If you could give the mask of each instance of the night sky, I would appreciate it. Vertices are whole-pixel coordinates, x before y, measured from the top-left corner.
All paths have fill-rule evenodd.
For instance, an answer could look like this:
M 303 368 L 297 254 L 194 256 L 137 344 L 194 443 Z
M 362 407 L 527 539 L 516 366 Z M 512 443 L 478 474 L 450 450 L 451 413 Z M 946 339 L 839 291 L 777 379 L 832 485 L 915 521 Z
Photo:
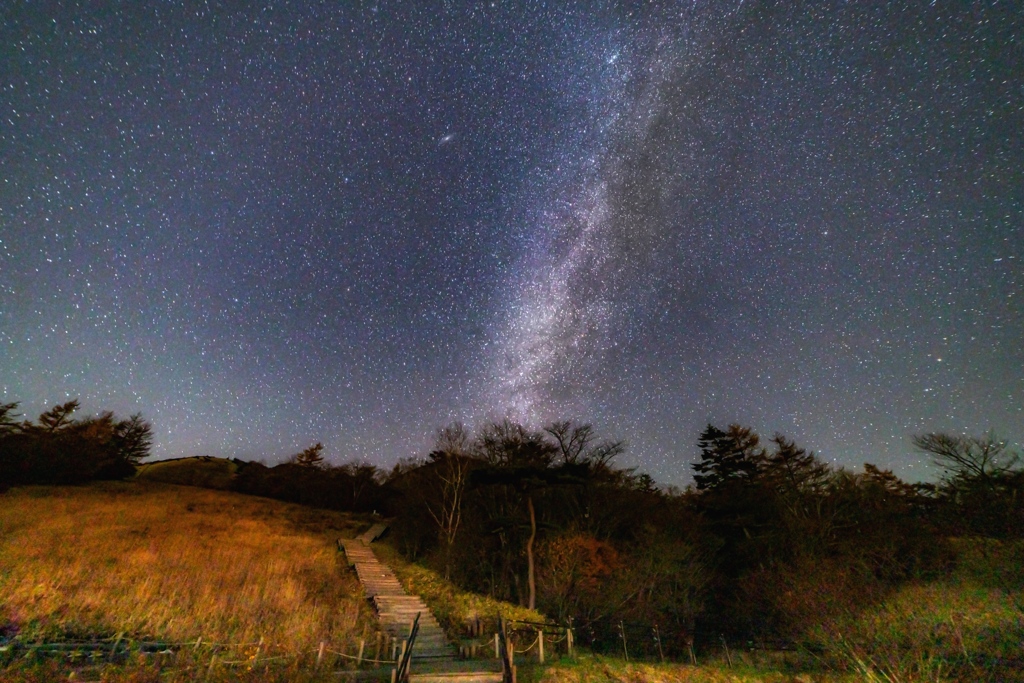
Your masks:
M 0 45 L 0 401 L 20 401 L 27 416 L 77 396 L 86 412 L 143 413 L 154 425 L 158 458 L 205 454 L 275 462 L 319 440 L 332 463 L 361 459 L 383 466 L 426 453 L 436 428 L 456 419 L 473 426 L 507 415 L 534 425 L 575 417 L 630 445 L 620 465 L 637 465 L 663 483 L 686 485 L 702 427 L 737 422 L 769 435 L 779 431 L 839 466 L 877 463 L 913 480 L 935 475 L 909 441 L 914 433 L 948 429 L 1024 441 L 1024 18 L 1018 3 L 743 3 L 477 3 L 237 3 L 4 3 Z

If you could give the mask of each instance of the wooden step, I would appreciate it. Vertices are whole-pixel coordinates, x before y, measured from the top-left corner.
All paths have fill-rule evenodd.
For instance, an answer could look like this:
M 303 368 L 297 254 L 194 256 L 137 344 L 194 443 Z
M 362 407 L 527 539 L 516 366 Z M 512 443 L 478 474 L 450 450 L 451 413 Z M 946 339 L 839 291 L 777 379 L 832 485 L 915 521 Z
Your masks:
M 424 601 L 418 596 L 407 594 L 396 576 L 386 565 L 382 564 L 367 544 L 384 531 L 376 525 L 358 539 L 342 539 L 340 544 L 350 565 L 354 567 L 365 594 L 376 609 L 381 627 L 395 637 L 406 638 L 413 622 L 419 614 L 419 629 L 410 658 L 421 666 L 436 667 L 447 667 L 456 664 L 456 649 L 448 640 L 445 633 Z M 461 679 L 445 679 L 452 683 L 490 683 L 490 679 L 478 681 L 464 675 Z
M 387 528 L 387 524 L 381 523 L 373 525 L 372 527 L 359 537 L 359 540 L 368 545 L 381 536 Z
M 503 678 L 501 672 L 492 672 L 483 671 L 479 672 L 446 672 L 424 673 L 410 673 L 409 678 L 409 683 L 502 683 Z
M 427 647 L 431 645 L 438 645 L 447 646 L 448 644 L 443 632 L 438 631 L 437 633 L 427 635 L 421 634 L 417 636 L 414 647 L 416 648 L 423 647 Z

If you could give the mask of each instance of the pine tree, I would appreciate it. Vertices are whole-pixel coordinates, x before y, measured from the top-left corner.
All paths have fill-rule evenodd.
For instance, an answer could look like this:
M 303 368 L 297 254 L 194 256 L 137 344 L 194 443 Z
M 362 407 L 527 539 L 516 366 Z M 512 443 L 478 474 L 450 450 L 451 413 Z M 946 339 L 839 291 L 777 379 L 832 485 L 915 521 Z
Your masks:
M 319 442 L 314 445 L 293 456 L 290 461 L 297 465 L 321 470 L 324 466 L 324 459 L 322 455 L 323 445 Z
M 701 461 L 693 465 L 695 472 L 694 479 L 698 490 L 713 490 L 732 483 L 747 482 L 755 479 L 766 458 L 765 450 L 761 447 L 758 435 L 751 430 L 734 424 L 729 426 L 727 431 L 723 431 L 709 424 L 700 437 L 698 445 L 701 450 Z

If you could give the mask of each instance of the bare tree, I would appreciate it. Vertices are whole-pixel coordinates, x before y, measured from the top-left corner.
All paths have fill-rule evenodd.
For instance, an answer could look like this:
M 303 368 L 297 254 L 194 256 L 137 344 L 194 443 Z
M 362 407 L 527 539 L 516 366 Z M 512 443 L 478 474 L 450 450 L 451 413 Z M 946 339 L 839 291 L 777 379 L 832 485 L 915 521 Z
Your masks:
M 990 434 L 983 437 L 974 437 L 941 433 L 929 433 L 913 436 L 913 443 L 919 449 L 931 455 L 935 464 L 943 469 L 949 481 L 961 479 L 984 481 L 995 479 L 1015 473 L 1021 462 L 1021 455 L 1010 449 L 1007 443 Z
M 439 535 L 445 550 L 445 578 L 450 579 L 452 551 L 461 521 L 463 500 L 472 458 L 471 440 L 464 426 L 457 422 L 438 430 L 435 441 L 435 449 L 428 455 L 435 475 L 436 495 L 429 500 L 427 507 L 431 516 L 438 525 Z
M 626 447 L 624 441 L 599 440 L 591 424 L 575 424 L 570 421 L 562 421 L 553 423 L 545 428 L 545 432 L 554 438 L 558 446 L 558 453 L 564 464 L 573 464 L 586 463 L 602 467 L 608 467 L 613 459 L 624 452 Z
M 382 473 L 378 468 L 368 462 L 349 462 L 337 469 L 349 477 L 351 488 L 351 506 L 352 510 L 358 510 L 364 495 L 372 490 L 381 481 Z

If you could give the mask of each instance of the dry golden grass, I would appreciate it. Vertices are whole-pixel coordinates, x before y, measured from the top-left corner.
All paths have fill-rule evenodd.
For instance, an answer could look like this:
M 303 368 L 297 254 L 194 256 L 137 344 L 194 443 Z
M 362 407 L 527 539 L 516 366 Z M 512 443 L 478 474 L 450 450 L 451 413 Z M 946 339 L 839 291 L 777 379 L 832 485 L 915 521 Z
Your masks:
M 233 493 L 142 482 L 96 484 L 84 487 L 27 487 L 0 494 L 0 624 L 17 629 L 22 640 L 109 636 L 123 632 L 130 637 L 240 644 L 264 641 L 266 648 L 293 655 L 314 651 L 321 640 L 339 649 L 350 645 L 367 617 L 359 586 L 336 549 L 335 538 L 352 535 L 360 525 L 346 516 Z

